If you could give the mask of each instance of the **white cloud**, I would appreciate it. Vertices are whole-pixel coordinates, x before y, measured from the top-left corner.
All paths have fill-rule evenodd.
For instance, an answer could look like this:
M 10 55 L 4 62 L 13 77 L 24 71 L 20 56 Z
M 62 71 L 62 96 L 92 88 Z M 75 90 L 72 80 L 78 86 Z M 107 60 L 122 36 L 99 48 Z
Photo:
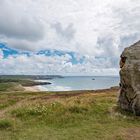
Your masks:
M 66 51 L 69 46 L 69 49 L 83 53 L 91 54 L 96 55 L 96 54 L 100 48 L 97 47 L 98 38 L 102 38 L 106 39 L 105 36 L 112 38 L 112 41 L 119 45 L 120 41 L 116 42 L 116 38 L 118 41 L 122 37 L 131 35 L 139 32 L 140 25 L 139 15 L 140 17 L 140 2 L 136 0 L 117 0 L 119 1 L 108 0 L 104 1 L 100 0 L 79 0 L 75 1 L 69 0 L 52 0 L 38 0 L 34 1 L 30 0 L 21 0 L 20 2 L 17 0 L 5 0 L 1 2 L 0 9 L 0 28 L 1 34 L 11 39 L 14 39 L 12 47 L 22 48 L 22 43 L 19 46 L 19 42 L 26 42 L 28 41 L 30 45 L 27 45 L 29 50 L 34 49 L 34 45 L 37 50 L 46 48 L 59 49 L 66 49 Z M 55 32 L 51 25 L 54 25 L 56 32 Z M 101 50 L 101 52 L 105 50 L 105 46 Z M 116 48 L 116 46 L 112 46 L 112 50 Z M 73 40 L 74 40 L 70 43 L 69 40 Z
M 95 62 L 90 62 L 90 59 L 85 59 L 85 61 L 83 64 L 77 63 L 79 64 L 72 64 L 71 60 L 71 56 L 67 54 L 66 55 L 58 56 L 54 56 L 36 55 L 34 54 L 30 56 L 30 57 L 26 55 L 20 55 L 10 56 L 6 58 L 2 59 L 0 59 L 0 64 L 1 68 L 0 70 L 0 74 L 25 74 L 23 73 L 30 74 L 57 74 L 74 75 L 78 74 L 79 75 L 106 75 L 104 74 L 111 75 L 117 75 L 117 70 L 118 69 L 109 67 L 107 68 L 103 66 L 106 66 L 108 62 L 97 59 L 97 60 L 93 58 L 93 61 L 97 61 L 94 63 Z M 6 68 L 6 72 L 5 70 Z
M 9 38 L 18 39 L 23 39 L 31 41 L 37 41 L 43 38 L 44 34 L 44 30 L 43 25 L 39 19 L 34 15 L 27 13 L 26 8 L 27 5 L 28 7 L 28 3 L 26 3 L 26 4 L 22 2 L 20 4 L 19 2 L 15 0 L 10 0 L 12 1 L 4 0 L 6 1 L 2 1 L 2 2 L 0 5 L 0 34 Z
M 22 50 L 33 51 L 31 52 L 48 49 L 52 50 L 71 51 L 76 52 L 78 60 L 80 55 L 86 57 L 84 64 L 80 65 L 72 65 L 70 62 L 66 63 L 62 61 L 64 64 L 56 69 L 57 72 L 62 70 L 66 72 L 74 72 L 74 68 L 75 69 L 80 72 L 84 70 L 88 72 L 87 67 L 91 67 L 89 68 L 89 72 L 94 71 L 97 66 L 101 69 L 113 69 L 118 67 L 119 56 L 123 49 L 127 46 L 137 41 L 140 37 L 140 18 L 140 1 L 138 0 L 94 0 L 58 0 L 19 0 L 1 0 L 0 9 L 0 42 L 6 42 L 10 47 Z M 47 67 L 51 70 L 55 70 L 56 59 L 54 57 L 50 60 L 52 63 L 46 66 L 46 61 L 51 58 L 42 57 L 38 63 L 39 55 L 36 60 L 36 56 L 34 62 L 31 58 L 27 58 L 26 63 L 34 63 L 40 67 Z M 18 58 L 11 58 L 12 63 L 22 58 L 16 57 Z M 10 64 L 6 60 L 2 60 L 9 65 L 4 67 L 7 68 Z M 32 68 L 32 64 L 30 64 L 30 69 Z M 61 65 L 59 61 L 57 64 Z M 44 61 L 42 64 L 40 61 Z

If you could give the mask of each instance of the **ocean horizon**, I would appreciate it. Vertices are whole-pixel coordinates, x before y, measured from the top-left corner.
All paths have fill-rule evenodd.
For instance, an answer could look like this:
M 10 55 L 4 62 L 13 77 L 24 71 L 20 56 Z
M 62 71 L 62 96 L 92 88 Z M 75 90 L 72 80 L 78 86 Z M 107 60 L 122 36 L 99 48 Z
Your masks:
M 63 78 L 55 78 L 47 80 L 38 80 L 36 81 L 49 82 L 52 84 L 48 85 L 41 85 L 37 87 L 42 91 L 66 91 L 83 90 L 91 90 L 104 89 L 109 88 L 115 86 L 119 86 L 119 82 L 120 80 L 119 76 L 63 76 Z

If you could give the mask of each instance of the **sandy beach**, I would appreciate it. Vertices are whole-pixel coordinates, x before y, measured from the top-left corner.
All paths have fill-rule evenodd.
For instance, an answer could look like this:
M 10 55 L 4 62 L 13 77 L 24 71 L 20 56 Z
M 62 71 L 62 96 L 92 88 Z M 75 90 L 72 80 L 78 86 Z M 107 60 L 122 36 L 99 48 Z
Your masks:
M 24 87 L 25 91 L 29 91 L 33 92 L 40 91 L 39 87 L 35 86 L 27 86 L 29 87 Z

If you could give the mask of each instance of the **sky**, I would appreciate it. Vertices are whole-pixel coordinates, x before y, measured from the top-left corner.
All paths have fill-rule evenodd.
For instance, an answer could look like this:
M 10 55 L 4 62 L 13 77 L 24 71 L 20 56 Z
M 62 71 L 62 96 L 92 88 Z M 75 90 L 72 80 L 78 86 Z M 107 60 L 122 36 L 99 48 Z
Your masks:
M 19 0 L 0 0 L 0 74 L 49 74 L 72 75 L 119 75 L 119 63 L 120 55 L 124 49 L 140 39 L 140 0 L 68 0 Z

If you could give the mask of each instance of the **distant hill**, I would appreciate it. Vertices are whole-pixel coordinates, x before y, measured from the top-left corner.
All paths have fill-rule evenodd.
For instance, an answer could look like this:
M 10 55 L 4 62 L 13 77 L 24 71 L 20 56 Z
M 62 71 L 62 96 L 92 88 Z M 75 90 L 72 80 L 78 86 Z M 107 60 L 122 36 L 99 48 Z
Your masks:
M 63 78 L 63 76 L 59 75 L 0 75 L 0 78 L 5 79 L 25 79 L 38 80 L 44 80 L 56 78 Z

